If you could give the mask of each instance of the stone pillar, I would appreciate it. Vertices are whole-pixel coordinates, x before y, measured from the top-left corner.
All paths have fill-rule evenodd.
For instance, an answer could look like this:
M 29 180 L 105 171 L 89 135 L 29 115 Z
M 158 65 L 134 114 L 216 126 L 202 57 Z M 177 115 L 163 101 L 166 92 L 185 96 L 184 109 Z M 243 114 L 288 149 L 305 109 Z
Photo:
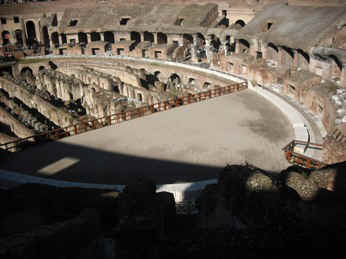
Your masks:
M 154 40 L 154 44 L 158 44 L 158 39 L 157 32 L 153 32 Z
M 211 46 L 211 36 L 208 36 L 206 40 L 205 49 L 208 62 L 211 62 L 212 55 Z
M 237 55 L 240 51 L 240 47 L 239 40 L 236 39 L 235 42 L 235 52 Z
M 114 43 L 118 42 L 118 37 L 117 32 L 113 32 L 114 42 Z
M 140 32 L 140 42 L 143 42 L 144 40 L 144 32 Z
M 297 51 L 294 49 L 293 50 L 294 56 L 292 64 L 292 69 L 297 69 L 299 64 L 299 59 Z
M 91 39 L 91 33 L 86 33 L 87 37 L 87 41 L 88 43 L 92 42 Z
M 278 51 L 279 49 L 277 57 L 278 66 L 282 66 L 283 64 L 282 65 L 283 55 L 284 55 L 286 54 L 282 52 L 285 51 L 280 48 L 282 47 L 278 47 Z
M 104 33 L 102 32 L 100 32 L 100 40 L 104 42 Z
M 191 47 L 191 58 L 192 62 L 198 62 L 197 50 L 198 50 L 197 40 L 198 40 L 197 34 L 194 34 L 193 37 L 193 45 Z

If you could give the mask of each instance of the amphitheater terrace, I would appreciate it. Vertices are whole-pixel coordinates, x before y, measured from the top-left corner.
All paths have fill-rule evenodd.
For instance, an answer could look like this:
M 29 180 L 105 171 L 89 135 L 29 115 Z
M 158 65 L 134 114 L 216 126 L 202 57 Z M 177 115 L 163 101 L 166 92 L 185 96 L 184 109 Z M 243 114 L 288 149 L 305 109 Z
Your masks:
M 12 1 L 0 1 L 1 64 L 0 91 L 0 147 L 7 153 L 1 168 L 62 179 L 83 181 L 125 183 L 136 172 L 148 170 L 159 182 L 166 183 L 211 178 L 215 177 L 215 168 L 223 167 L 228 163 L 250 163 L 272 170 L 282 170 L 291 162 L 311 169 L 346 160 L 346 16 L 346 6 L 339 1 L 315 1 L 289 0 L 285 2 L 272 0 L 186 1 L 134 1 L 100 0 Z

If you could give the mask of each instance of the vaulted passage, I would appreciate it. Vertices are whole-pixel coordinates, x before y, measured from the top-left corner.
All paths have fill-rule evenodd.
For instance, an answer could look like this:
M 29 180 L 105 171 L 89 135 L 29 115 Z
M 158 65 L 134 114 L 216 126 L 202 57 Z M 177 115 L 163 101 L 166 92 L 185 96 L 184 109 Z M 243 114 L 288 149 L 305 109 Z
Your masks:
M 108 42 L 113 43 L 115 42 L 114 35 L 114 33 L 110 31 L 106 31 L 105 33 L 104 31 L 104 41 Z
M 34 22 L 30 21 L 29 20 L 26 24 L 26 29 L 27 35 L 28 45 L 32 45 L 37 36 L 36 35 L 36 31 Z
M 45 47 L 48 48 L 50 47 L 50 40 L 48 31 L 47 26 L 44 26 L 42 29 L 44 44 Z

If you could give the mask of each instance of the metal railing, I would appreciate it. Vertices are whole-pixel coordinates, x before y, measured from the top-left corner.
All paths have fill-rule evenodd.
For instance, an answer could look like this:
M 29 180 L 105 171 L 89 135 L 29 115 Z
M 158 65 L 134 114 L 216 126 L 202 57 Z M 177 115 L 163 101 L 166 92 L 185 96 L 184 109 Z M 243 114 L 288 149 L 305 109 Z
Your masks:
M 288 162 L 307 168 L 312 169 L 318 169 L 326 165 L 326 164 L 320 161 L 310 157 L 301 154 L 294 151 L 295 147 L 298 145 L 302 145 L 306 146 L 307 144 L 307 147 L 313 149 L 322 150 L 323 148 L 322 144 L 304 142 L 306 141 L 293 140 L 287 145 L 282 149 L 285 153 L 285 156 Z
M 0 145 L 0 148 L 13 152 L 18 151 L 27 146 L 49 140 L 57 140 L 65 137 L 77 135 L 92 130 L 112 125 L 116 125 L 122 122 L 152 114 L 157 112 L 164 111 L 181 106 L 194 103 L 213 98 L 229 94 L 247 89 L 247 82 L 242 82 L 198 93 L 176 98 L 161 102 L 118 113 L 96 119 L 81 121 L 77 124 L 49 131 L 14 141 L 5 143 Z

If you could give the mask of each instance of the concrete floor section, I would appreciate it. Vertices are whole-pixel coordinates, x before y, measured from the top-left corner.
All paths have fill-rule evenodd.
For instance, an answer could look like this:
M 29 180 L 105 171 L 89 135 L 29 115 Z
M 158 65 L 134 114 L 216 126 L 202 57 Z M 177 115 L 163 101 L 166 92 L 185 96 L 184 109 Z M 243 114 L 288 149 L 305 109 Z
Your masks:
M 286 117 L 273 105 L 262 97 L 251 91 L 247 90 L 241 92 L 177 108 L 90 132 L 34 147 L 11 155 L 2 163 L 1 168 L 38 176 L 42 176 L 70 181 L 109 184 L 125 184 L 135 177 L 142 176 L 152 177 L 158 184 L 163 184 L 195 181 L 215 178 L 220 170 L 228 164 L 248 162 L 267 170 L 276 171 L 286 168 L 288 164 L 281 149 L 294 138 L 293 129 Z

